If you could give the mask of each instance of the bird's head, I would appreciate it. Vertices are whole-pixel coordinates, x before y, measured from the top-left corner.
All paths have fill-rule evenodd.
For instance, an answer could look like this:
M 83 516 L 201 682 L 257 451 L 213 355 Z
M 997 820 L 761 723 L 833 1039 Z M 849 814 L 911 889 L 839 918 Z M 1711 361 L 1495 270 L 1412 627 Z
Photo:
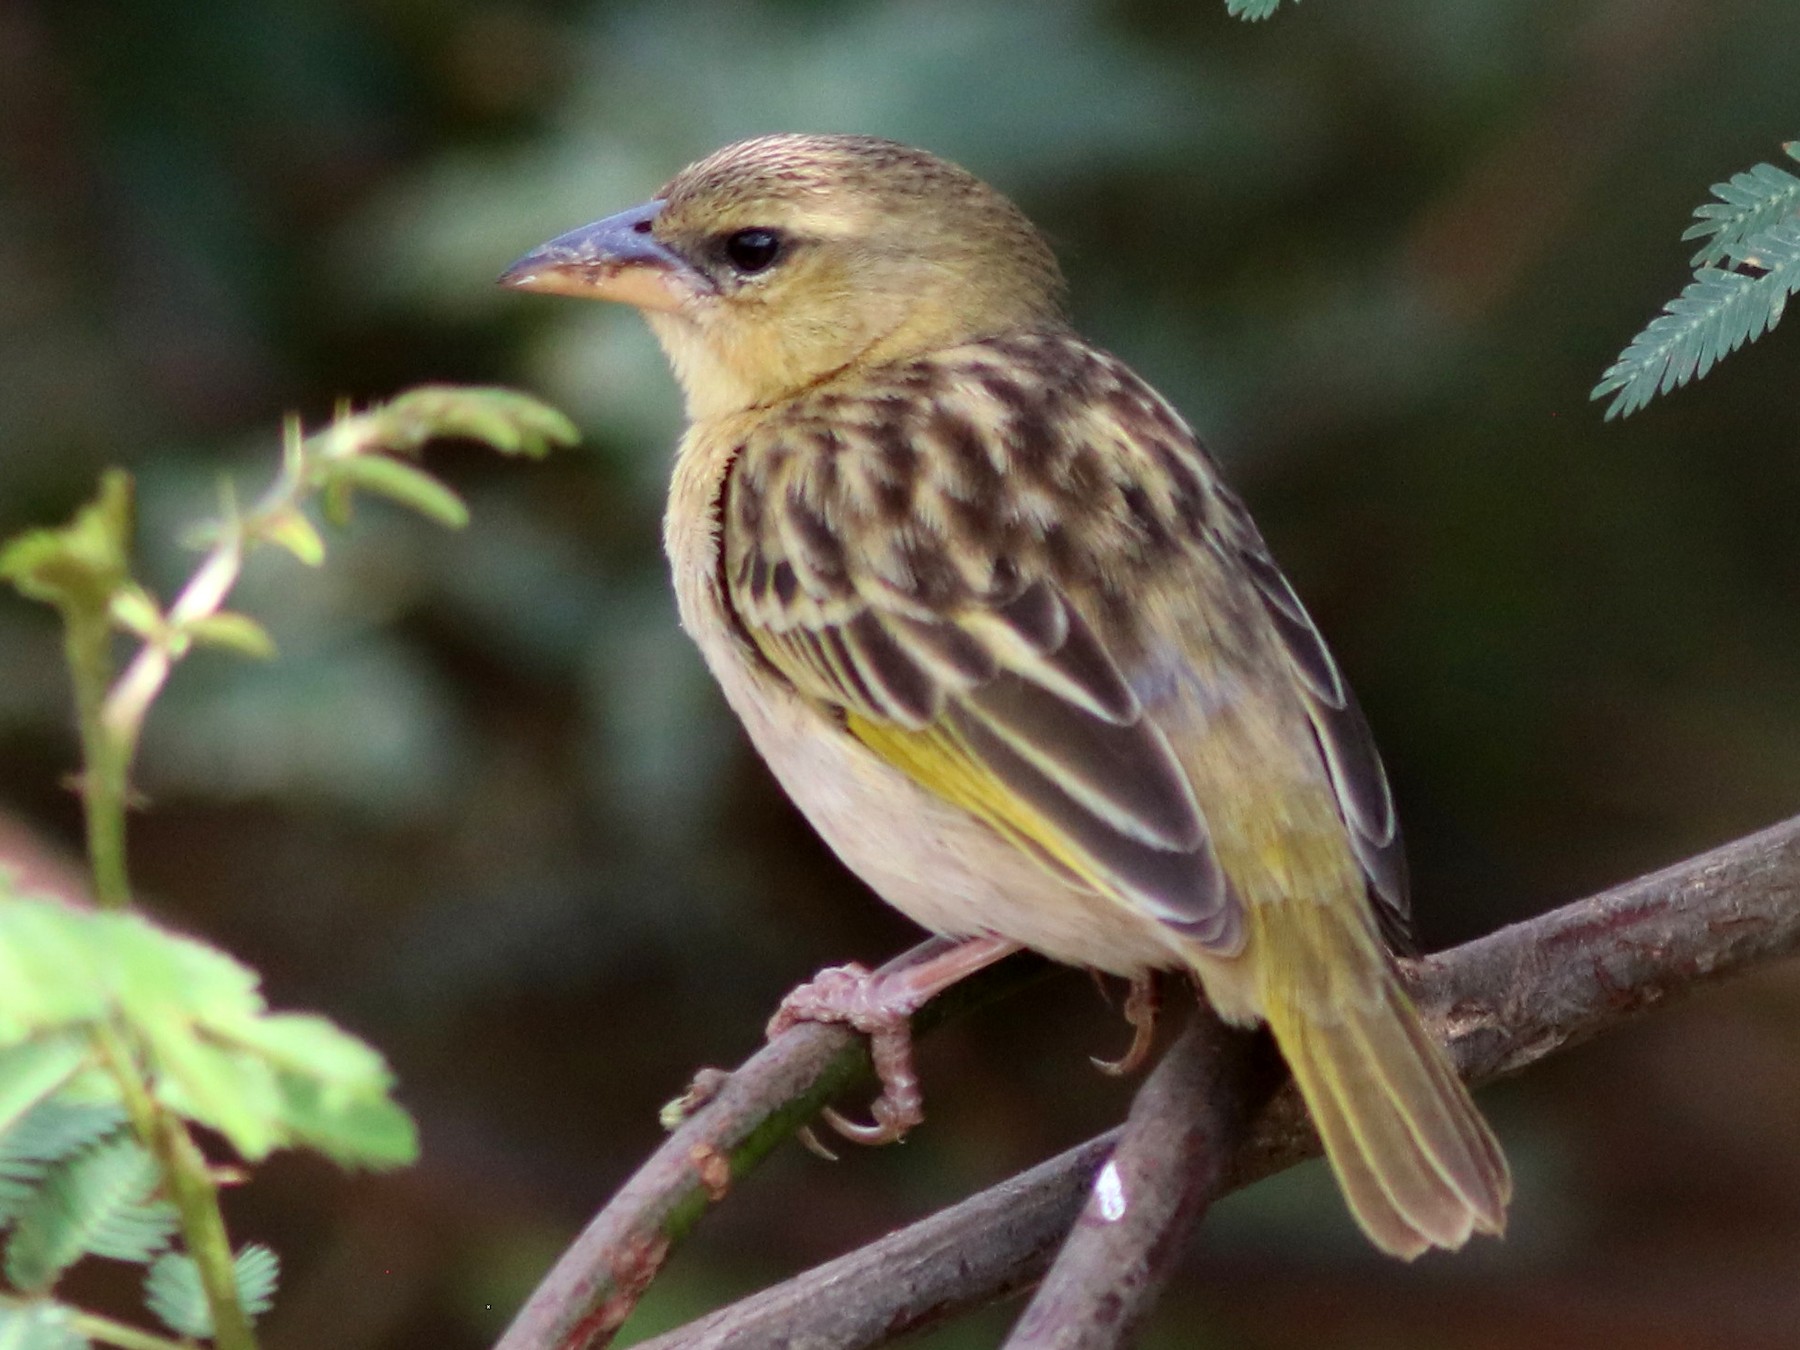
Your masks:
M 731 145 L 682 171 L 651 201 L 560 236 L 519 259 L 500 279 L 518 289 L 623 301 L 642 309 L 667 353 L 696 419 L 771 403 L 852 370 L 999 333 L 1061 324 L 1061 277 L 1047 244 L 1015 205 L 964 170 L 919 150 L 875 138 L 835 135 L 773 135 Z

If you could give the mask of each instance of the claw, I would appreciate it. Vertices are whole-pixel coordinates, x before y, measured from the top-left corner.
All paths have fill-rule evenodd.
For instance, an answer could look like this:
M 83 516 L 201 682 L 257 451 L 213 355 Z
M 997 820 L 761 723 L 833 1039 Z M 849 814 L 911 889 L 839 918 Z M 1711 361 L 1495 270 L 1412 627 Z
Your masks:
M 811 1125 L 803 1125 L 796 1130 L 796 1137 L 807 1151 L 827 1162 L 836 1162 L 840 1160 L 839 1155 L 825 1145 Z
M 1091 1062 L 1102 1072 L 1117 1077 L 1129 1075 L 1142 1066 L 1153 1044 L 1159 999 L 1154 971 L 1133 975 L 1123 1011 L 1125 1018 L 1133 1028 L 1133 1039 L 1124 1056 L 1116 1060 L 1106 1060 L 1091 1056 Z
M 953 982 L 1013 952 L 1017 946 L 997 938 L 978 937 L 945 947 L 926 959 L 872 973 L 858 963 L 829 968 L 785 997 L 767 1029 L 771 1040 L 801 1021 L 842 1022 L 869 1036 L 871 1060 L 882 1090 L 870 1107 L 873 1123 L 862 1125 L 827 1107 L 821 1115 L 841 1136 L 858 1143 L 874 1145 L 896 1142 L 923 1120 L 922 1095 L 913 1063 L 910 1018 L 930 998 Z M 832 1158 L 815 1135 L 802 1140 L 810 1150 Z
M 885 1099 L 878 1099 L 871 1111 L 875 1118 L 871 1123 L 865 1124 L 853 1121 L 832 1107 L 821 1108 L 821 1116 L 834 1131 L 852 1142 L 867 1146 L 880 1146 L 898 1142 L 904 1137 L 907 1128 L 884 1118 L 880 1106 Z

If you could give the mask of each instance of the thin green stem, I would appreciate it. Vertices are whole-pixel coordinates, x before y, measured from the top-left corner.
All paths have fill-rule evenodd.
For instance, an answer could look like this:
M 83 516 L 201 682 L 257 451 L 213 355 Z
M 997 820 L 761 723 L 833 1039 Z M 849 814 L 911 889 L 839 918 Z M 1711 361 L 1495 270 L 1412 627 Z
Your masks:
M 130 891 L 125 859 L 127 776 L 127 759 L 105 725 L 104 708 L 113 667 L 110 626 L 104 615 L 91 616 L 67 611 L 66 652 L 74 688 L 83 761 L 80 779 L 86 829 L 86 843 L 96 898 L 102 907 L 121 910 L 130 903 Z
M 68 1315 L 68 1325 L 87 1340 L 117 1347 L 121 1350 L 193 1350 L 193 1342 L 163 1336 L 107 1317 L 64 1307 Z M 35 1300 L 0 1295 L 0 1308 L 24 1311 L 30 1308 Z
M 170 1198 L 180 1217 L 184 1246 L 197 1267 L 214 1326 L 214 1344 L 217 1350 L 256 1350 L 256 1341 L 238 1296 L 233 1255 L 218 1198 L 218 1190 L 204 1158 L 181 1120 L 155 1100 L 121 1031 L 104 1024 L 96 1029 L 96 1040 L 109 1069 L 121 1087 L 127 1111 L 140 1138 L 159 1160 Z
M 192 1350 L 192 1342 L 162 1336 L 101 1315 L 78 1311 L 71 1319 L 75 1329 L 89 1340 L 117 1347 L 121 1350 Z
M 164 1144 L 162 1152 L 172 1197 L 182 1215 L 185 1247 L 197 1266 L 214 1324 L 214 1342 L 218 1350 L 256 1350 L 255 1337 L 238 1295 L 232 1248 L 218 1201 L 218 1190 L 203 1155 L 182 1122 L 171 1114 L 162 1113 L 161 1122 Z

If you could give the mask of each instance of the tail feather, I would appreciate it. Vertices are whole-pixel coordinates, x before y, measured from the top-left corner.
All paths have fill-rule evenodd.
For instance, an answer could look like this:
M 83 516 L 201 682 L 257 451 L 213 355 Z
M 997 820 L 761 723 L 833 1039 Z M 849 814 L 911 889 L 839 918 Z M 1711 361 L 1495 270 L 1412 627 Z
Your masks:
M 1429 1035 L 1405 994 L 1390 982 L 1388 995 L 1399 1003 L 1398 1015 L 1417 1055 L 1417 1061 L 1430 1075 L 1439 1100 L 1459 1104 L 1448 1116 L 1462 1134 L 1472 1173 L 1490 1179 L 1489 1184 L 1465 1196 L 1487 1222 L 1477 1224 L 1477 1231 L 1499 1236 L 1505 1230 L 1506 1208 L 1512 1193 L 1511 1172 L 1495 1136 L 1479 1113 L 1442 1047 Z
M 1475 1119 L 1461 1084 L 1447 1084 L 1448 1075 L 1432 1072 L 1442 1056 L 1426 1039 L 1411 1008 L 1400 1004 L 1398 991 L 1388 987 L 1381 992 L 1388 1016 L 1354 1017 L 1347 1021 L 1376 1076 L 1376 1091 L 1398 1106 L 1401 1120 L 1437 1188 L 1448 1186 L 1474 1216 L 1480 1215 L 1488 1199 L 1484 1173 L 1485 1151 L 1472 1136 Z
M 1371 1165 L 1369 1151 L 1352 1125 L 1338 1093 L 1321 1086 L 1310 1092 L 1302 1085 L 1302 1091 L 1345 1200 L 1358 1223 L 1373 1243 L 1384 1251 L 1410 1261 L 1433 1244 L 1395 1203 L 1393 1182 L 1384 1182 Z M 1305 1032 L 1295 1039 L 1282 1044 L 1298 1084 L 1323 1084 L 1323 1071 L 1310 1047 L 1302 1048 Z
M 1354 1215 L 1373 1242 L 1387 1252 L 1410 1260 L 1431 1246 L 1458 1248 L 1475 1232 L 1502 1233 L 1512 1182 L 1500 1148 L 1438 1046 L 1430 1039 L 1392 973 L 1383 969 L 1375 977 L 1379 985 L 1323 1007 L 1297 1007 L 1290 997 L 1269 999 L 1264 1011 L 1318 1128 L 1329 1159 Z

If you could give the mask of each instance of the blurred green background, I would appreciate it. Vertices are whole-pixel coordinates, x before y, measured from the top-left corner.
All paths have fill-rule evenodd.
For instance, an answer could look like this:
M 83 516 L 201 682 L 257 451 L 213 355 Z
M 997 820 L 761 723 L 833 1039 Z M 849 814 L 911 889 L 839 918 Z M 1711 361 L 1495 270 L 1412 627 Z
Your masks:
M 320 573 L 266 558 L 241 596 L 282 644 L 274 667 L 195 658 L 152 719 L 133 834 L 139 883 L 160 912 L 260 965 L 277 1004 L 325 1009 L 388 1050 L 424 1132 L 423 1164 L 397 1177 L 346 1177 L 307 1159 L 279 1159 L 231 1200 L 233 1224 L 286 1256 L 286 1293 L 266 1327 L 270 1350 L 485 1346 L 561 1244 L 658 1136 L 654 1113 L 700 1063 L 736 1063 L 785 989 L 830 961 L 884 958 L 914 937 L 831 861 L 755 761 L 676 627 L 656 538 L 679 399 L 633 314 L 496 290 L 493 275 L 539 240 L 646 197 L 680 165 L 733 138 L 775 129 L 862 130 L 926 144 L 1000 184 L 1048 230 L 1068 268 L 1079 324 L 1168 392 L 1221 455 L 1360 691 L 1397 785 L 1426 945 L 1452 943 L 1800 811 L 1800 331 L 1782 330 L 1628 423 L 1604 425 L 1585 393 L 1622 345 L 1688 277 L 1680 231 L 1707 187 L 1800 135 L 1800 7 L 1791 0 L 1310 0 L 1255 28 L 1226 19 L 1221 0 L 751 0 L 713 4 L 642 0 L 13 0 L 0 8 L 0 531 L 62 519 L 110 462 L 139 475 L 145 570 L 166 592 L 188 559 L 171 541 L 211 507 L 222 470 L 253 486 L 269 472 L 279 418 L 432 380 L 515 382 L 572 412 L 587 443 L 540 468 L 450 450 L 436 461 L 473 502 L 476 524 L 455 538 L 371 507 Z M 1362 1244 L 1317 1165 L 1222 1205 L 1151 1332 L 1162 1347 L 1800 1346 L 1800 971 L 1785 969 L 1706 995 L 1484 1095 L 1520 1175 L 1511 1238 L 1404 1269 Z M 644 1307 L 644 1331 L 870 1238 L 1112 1123 L 1131 1092 L 1088 1068 L 1127 1033 L 1075 974 L 941 1035 L 922 1052 L 930 1123 L 903 1146 L 824 1164 L 788 1148 L 714 1216 Z M 66 697 L 48 614 L 0 599 L 0 853 L 54 870 L 77 839 Z M 1003 1313 L 937 1336 L 939 1347 L 993 1344 Z

